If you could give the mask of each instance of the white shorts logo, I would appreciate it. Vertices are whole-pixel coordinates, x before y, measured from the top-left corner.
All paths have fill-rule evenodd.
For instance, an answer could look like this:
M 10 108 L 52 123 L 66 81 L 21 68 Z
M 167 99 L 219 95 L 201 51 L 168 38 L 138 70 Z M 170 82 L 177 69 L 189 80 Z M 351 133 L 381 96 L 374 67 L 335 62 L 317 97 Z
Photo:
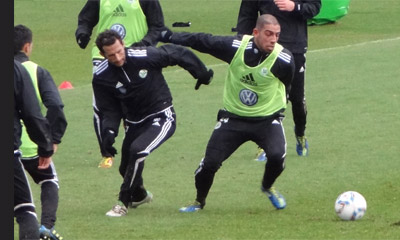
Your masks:
M 250 90 L 246 89 L 242 89 L 239 94 L 239 97 L 242 103 L 248 106 L 252 106 L 256 104 L 258 101 L 258 97 L 256 93 Z

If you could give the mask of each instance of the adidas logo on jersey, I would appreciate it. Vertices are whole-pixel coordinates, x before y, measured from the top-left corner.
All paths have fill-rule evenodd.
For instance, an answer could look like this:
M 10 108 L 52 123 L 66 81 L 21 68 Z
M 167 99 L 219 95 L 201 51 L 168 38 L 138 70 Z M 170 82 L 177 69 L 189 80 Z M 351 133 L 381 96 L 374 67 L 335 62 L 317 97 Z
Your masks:
M 253 86 L 257 86 L 257 84 L 254 79 L 252 74 L 251 73 L 247 75 L 241 77 L 240 80 L 242 82 Z
M 113 12 L 113 16 L 118 17 L 125 17 L 126 15 L 126 13 L 125 13 L 123 8 L 121 4 L 119 4 L 115 9 Z

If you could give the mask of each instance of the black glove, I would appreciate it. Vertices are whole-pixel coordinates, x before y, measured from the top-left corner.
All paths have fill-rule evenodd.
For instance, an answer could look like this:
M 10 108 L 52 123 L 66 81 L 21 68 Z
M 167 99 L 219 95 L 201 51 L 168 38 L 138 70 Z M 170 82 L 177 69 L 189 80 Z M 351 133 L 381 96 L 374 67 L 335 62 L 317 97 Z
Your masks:
M 112 146 L 115 142 L 115 132 L 109 129 L 107 131 L 106 129 L 103 135 L 102 145 L 104 150 L 109 153 L 113 158 L 116 153 L 117 155 L 117 150 Z
M 81 47 L 79 48 L 85 49 L 88 44 L 90 40 L 90 36 L 89 35 L 84 33 L 81 33 L 77 36 L 76 40 L 78 44 Z
M 164 27 L 164 28 L 160 33 L 160 37 L 159 41 L 166 43 L 169 43 L 171 39 L 171 37 L 173 33 L 171 30 L 166 27 Z
M 212 71 L 214 70 L 210 69 L 204 74 L 200 75 L 195 86 L 195 90 L 198 90 L 201 84 L 208 85 L 211 81 L 213 77 L 214 72 Z

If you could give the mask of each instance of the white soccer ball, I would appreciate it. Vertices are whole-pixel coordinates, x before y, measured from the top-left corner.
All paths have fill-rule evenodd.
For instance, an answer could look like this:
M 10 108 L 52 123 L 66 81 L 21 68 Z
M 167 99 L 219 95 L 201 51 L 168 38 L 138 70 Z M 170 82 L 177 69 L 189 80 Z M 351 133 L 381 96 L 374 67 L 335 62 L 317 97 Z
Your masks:
M 335 203 L 335 210 L 337 215 L 343 220 L 355 220 L 359 219 L 363 217 L 365 213 L 367 208 L 367 204 L 365 198 L 359 193 L 355 191 L 347 191 L 345 192 L 340 194 L 336 200 Z

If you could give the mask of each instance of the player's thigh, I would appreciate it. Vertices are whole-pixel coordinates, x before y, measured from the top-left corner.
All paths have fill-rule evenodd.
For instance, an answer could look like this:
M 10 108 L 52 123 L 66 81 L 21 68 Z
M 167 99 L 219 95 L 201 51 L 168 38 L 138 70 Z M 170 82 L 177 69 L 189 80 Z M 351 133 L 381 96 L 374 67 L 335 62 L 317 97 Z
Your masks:
M 287 146 L 286 139 L 283 125 L 281 119 L 277 118 L 271 122 L 266 123 L 265 127 L 259 129 L 261 137 L 256 140 L 256 142 L 260 147 L 264 149 L 268 158 L 272 158 L 276 157 L 280 158 L 282 156 L 286 153 L 286 144 Z
M 144 154 L 148 154 L 157 148 L 163 143 L 171 137 L 174 133 L 176 129 L 176 123 L 174 117 L 170 117 L 166 118 L 155 118 L 155 121 L 151 121 L 145 124 L 140 128 L 140 132 L 131 143 L 129 150 L 131 154 L 139 153 Z
M 245 136 L 244 132 L 239 129 L 243 129 L 243 122 L 233 119 L 221 119 L 216 125 L 212 134 L 208 142 L 206 149 L 205 157 L 203 163 L 211 168 L 219 168 L 223 161 L 230 157 L 241 144 L 248 140 Z

